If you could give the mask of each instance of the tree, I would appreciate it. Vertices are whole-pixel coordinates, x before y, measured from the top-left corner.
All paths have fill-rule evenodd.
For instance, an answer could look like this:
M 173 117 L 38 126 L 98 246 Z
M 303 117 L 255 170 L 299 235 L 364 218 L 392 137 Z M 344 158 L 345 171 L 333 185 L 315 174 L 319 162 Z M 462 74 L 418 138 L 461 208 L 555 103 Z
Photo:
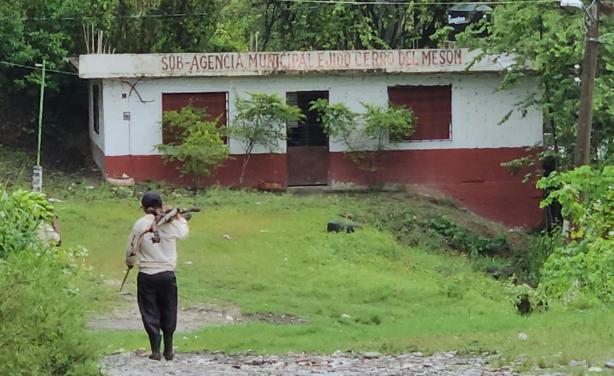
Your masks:
M 120 52 L 135 53 L 215 51 L 215 46 L 212 41 L 216 31 L 219 17 L 225 3 L 221 1 L 177 0 L 117 0 L 112 12 L 113 16 L 112 22 L 107 28 L 107 32 L 111 35 L 110 44 Z
M 549 205 L 555 200 L 561 203 L 563 216 L 573 223 L 569 241 L 557 249 L 549 257 L 542 270 L 541 284 L 550 295 L 570 302 L 580 297 L 591 299 L 595 298 L 605 303 L 614 303 L 614 275 L 612 271 L 614 264 L 614 166 L 606 166 L 601 169 L 594 169 L 589 166 L 583 166 L 563 173 L 555 173 L 538 181 L 538 187 L 549 192 L 548 196 L 542 202 L 542 207 Z
M 223 141 L 220 128 L 216 122 L 205 121 L 205 111 L 186 106 L 180 112 L 172 111 L 165 112 L 163 116 L 163 126 L 170 128 L 170 133 L 174 135 L 173 140 L 166 144 L 156 145 L 157 149 L 163 153 L 163 158 L 167 161 L 180 161 L 178 168 L 182 175 L 194 174 L 197 178 L 209 176 L 212 170 L 228 158 L 228 148 Z
M 86 52 L 83 27 L 104 31 L 104 44 L 119 53 L 205 51 L 229 50 L 232 41 L 216 38 L 216 30 L 221 9 L 228 4 L 224 1 L 169 0 L 107 0 L 85 1 L 63 0 L 34 1 L 20 0 L 0 0 L 0 85 L 3 89 L 0 95 L 0 132 L 6 135 L 1 141 L 16 146 L 30 146 L 35 139 L 36 119 L 39 92 L 38 87 L 40 71 L 21 66 L 33 67 L 45 58 L 48 70 L 60 70 L 68 73 L 64 74 L 48 71 L 45 112 L 43 145 L 52 144 L 63 144 L 62 153 L 55 154 L 54 159 L 64 157 L 70 162 L 83 160 L 76 152 L 88 155 L 87 129 L 82 126 L 87 120 L 86 84 L 75 76 L 67 59 Z M 53 152 L 52 148 L 43 148 L 43 152 Z M 69 149 L 71 156 L 64 156 Z
M 374 4 L 370 1 L 363 1 L 364 4 L 350 4 L 334 3 L 317 5 L 298 2 L 282 2 L 274 0 L 249 0 L 250 5 L 245 14 L 256 13 L 262 16 L 254 19 L 251 28 L 252 33 L 258 32 L 261 37 L 260 50 L 297 50 L 320 49 L 326 50 L 343 49 L 377 49 L 423 47 L 437 46 L 437 41 L 430 38 L 438 29 L 447 24 L 447 5 L 434 5 L 425 0 L 412 2 L 400 1 L 395 5 L 393 0 L 388 4 Z
M 414 130 L 414 124 L 415 120 L 412 111 L 404 107 L 390 106 L 385 107 L 367 104 L 362 103 L 366 111 L 362 116 L 365 122 L 364 133 L 369 139 L 375 142 L 372 149 L 373 152 L 369 154 L 370 164 L 369 170 L 374 171 L 378 170 L 383 152 L 391 146 L 409 138 Z
M 237 98 L 235 106 L 237 113 L 227 134 L 240 142 L 245 154 L 243 159 L 239 183 L 242 187 L 246 169 L 256 144 L 266 148 L 270 153 L 277 150 L 280 142 L 286 140 L 286 123 L 300 120 L 304 116 L 298 107 L 286 105 L 277 94 L 251 93 L 248 99 Z
M 583 14 L 567 14 L 558 7 L 550 3 L 545 4 L 512 4 L 500 5 L 495 8 L 490 21 L 486 21 L 469 28 L 465 33 L 458 36 L 457 40 L 461 45 L 473 48 L 481 48 L 485 53 L 494 55 L 512 53 L 516 56 L 515 64 L 507 71 L 502 86 L 502 90 L 514 84 L 519 80 L 528 77 L 537 81 L 539 90 L 517 105 L 516 110 L 521 111 L 532 105 L 542 105 L 544 112 L 544 134 L 546 149 L 555 153 L 562 168 L 572 167 L 575 142 L 575 129 L 578 115 L 580 92 L 580 73 L 584 44 Z M 614 45 L 604 42 L 600 55 L 600 69 L 597 75 L 594 103 L 594 122 L 592 160 L 596 163 L 606 163 L 611 160 L 614 143 L 614 129 L 611 125 L 614 121 L 614 66 L 611 62 L 614 58 Z M 612 31 L 612 22 L 603 21 L 604 34 L 609 35 Z M 527 65 L 531 67 L 532 71 L 526 70 Z M 483 36 L 485 30 L 487 35 Z

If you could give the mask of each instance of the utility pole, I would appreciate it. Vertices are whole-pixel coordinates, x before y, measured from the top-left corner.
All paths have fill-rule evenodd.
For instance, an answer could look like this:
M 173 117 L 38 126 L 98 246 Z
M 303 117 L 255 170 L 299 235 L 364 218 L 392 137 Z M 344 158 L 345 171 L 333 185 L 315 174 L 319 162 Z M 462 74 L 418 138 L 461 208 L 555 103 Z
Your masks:
M 592 7 L 587 9 L 589 22 L 586 39 L 586 43 L 582 74 L 581 100 L 576 135 L 575 164 L 576 167 L 589 164 L 593 110 L 593 93 L 597 68 L 599 45 L 599 17 L 601 2 L 600 0 L 596 0 Z
M 46 68 L 46 59 L 43 59 L 42 68 L 41 80 L 40 93 L 39 110 L 38 127 L 37 150 L 37 155 L 36 164 L 33 168 L 32 181 L 32 187 L 34 191 L 40 192 L 42 189 L 42 168 L 40 164 L 41 162 L 41 151 L 42 129 L 42 124 L 44 101 L 45 78 Z M 37 63 L 36 66 L 40 66 Z

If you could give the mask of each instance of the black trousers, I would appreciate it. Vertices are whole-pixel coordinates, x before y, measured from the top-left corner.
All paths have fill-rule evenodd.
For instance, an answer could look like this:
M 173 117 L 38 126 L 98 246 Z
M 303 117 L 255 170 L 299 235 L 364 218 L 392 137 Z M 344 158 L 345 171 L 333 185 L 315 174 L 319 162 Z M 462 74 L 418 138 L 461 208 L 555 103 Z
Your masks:
M 164 337 L 165 353 L 172 352 L 172 340 L 173 334 L 176 328 L 177 318 L 177 285 L 175 275 L 173 271 L 165 271 L 151 275 L 140 272 L 137 278 L 137 296 L 138 304 L 144 327 L 149 337 L 152 352 L 160 352 L 161 330 Z

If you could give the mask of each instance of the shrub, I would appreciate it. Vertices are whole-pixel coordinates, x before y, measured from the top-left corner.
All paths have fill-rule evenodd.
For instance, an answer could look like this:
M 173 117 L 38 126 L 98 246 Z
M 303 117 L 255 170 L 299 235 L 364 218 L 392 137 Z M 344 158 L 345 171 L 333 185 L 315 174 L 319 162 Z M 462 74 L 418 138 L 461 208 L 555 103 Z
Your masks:
M 549 257 L 553 252 L 565 243 L 562 237 L 557 231 L 551 234 L 546 232 L 534 235 L 527 237 L 527 246 L 526 251 L 517 253 L 514 258 L 518 278 L 532 286 L 537 286 L 540 280 L 542 268 Z
M 37 245 L 36 230 L 39 225 L 40 221 L 50 221 L 53 214 L 53 210 L 43 194 L 22 190 L 18 190 L 10 194 L 4 191 L 0 195 L 0 257 L 4 257 L 8 254 L 20 250 L 27 250 L 31 249 Z
M 206 114 L 203 110 L 187 107 L 178 112 L 174 111 L 165 112 L 163 118 L 163 126 L 170 129 L 170 133 L 174 135 L 174 139 L 167 144 L 157 145 L 157 149 L 163 153 L 163 158 L 167 161 L 180 161 L 179 171 L 184 175 L 194 174 L 199 177 L 205 177 L 210 175 L 212 170 L 228 159 L 228 148 L 223 141 L 221 129 L 217 126 L 217 122 L 204 120 Z
M 78 288 L 79 271 L 69 265 L 71 253 L 42 247 L 37 250 L 30 250 L 10 254 L 0 265 L 0 375 L 92 375 L 97 374 L 94 349 L 88 341 L 84 327 L 83 298 Z
M 52 247 L 37 239 L 35 230 L 40 220 L 51 214 L 52 209 L 41 194 L 18 191 L 10 195 L 4 191 L 0 197 L 0 214 L 3 219 L 0 223 L 0 247 L 2 254 L 0 261 L 0 375 L 98 375 L 93 347 L 88 343 L 84 325 L 83 307 L 85 298 L 78 288 L 83 277 L 83 269 L 78 262 L 79 251 Z
M 540 312 L 548 309 L 548 300 L 546 295 L 542 289 L 538 288 L 533 288 L 526 284 L 516 284 L 514 276 L 504 284 L 505 290 L 509 300 L 517 309 L 520 314 L 525 315 L 529 314 L 535 311 Z
M 464 251 L 473 257 L 481 256 L 485 255 L 490 256 L 506 253 L 510 250 L 505 236 L 500 234 L 494 238 L 490 238 L 474 234 L 469 232 L 445 216 L 441 216 L 430 221 L 430 227 L 436 232 L 444 237 L 448 245 L 454 249 Z
M 383 154 L 388 149 L 413 134 L 415 121 L 413 111 L 407 108 L 394 106 L 381 106 L 363 103 L 365 112 L 361 114 L 353 112 L 345 104 L 331 104 L 326 100 L 320 99 L 312 102 L 310 109 L 319 112 L 324 129 L 329 136 L 337 138 L 344 142 L 354 164 L 364 170 L 374 172 L 380 168 L 379 164 Z
M 548 205 L 555 199 L 561 203 L 563 216 L 571 221 L 570 241 L 555 250 L 547 260 L 542 271 L 541 282 L 546 292 L 552 296 L 561 299 L 568 304 L 580 297 L 587 301 L 597 299 L 605 303 L 614 302 L 614 166 L 606 166 L 601 171 L 593 169 L 589 166 L 583 166 L 564 173 L 554 173 L 549 177 L 540 179 L 537 187 L 552 190 L 547 198 L 542 202 L 542 206 Z

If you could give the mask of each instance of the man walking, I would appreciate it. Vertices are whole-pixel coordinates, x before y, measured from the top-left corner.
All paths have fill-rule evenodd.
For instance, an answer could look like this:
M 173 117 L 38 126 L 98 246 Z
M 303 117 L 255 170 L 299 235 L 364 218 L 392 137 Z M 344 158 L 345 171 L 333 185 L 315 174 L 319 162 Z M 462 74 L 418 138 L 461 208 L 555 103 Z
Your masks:
M 136 221 L 129 237 L 126 253 L 126 264 L 130 269 L 138 262 L 139 272 L 137 278 L 137 297 L 139 309 L 145 330 L 148 334 L 152 353 L 149 358 L 155 360 L 161 360 L 160 345 L 162 332 L 164 343 L 163 357 L 169 361 L 173 359 L 173 334 L 176 328 L 177 316 L 177 285 L 174 271 L 176 264 L 176 240 L 185 238 L 188 234 L 188 228 L 187 221 L 179 215 L 164 223 L 156 223 L 163 211 L 163 204 L 160 195 L 155 192 L 146 192 L 141 201 L 145 215 Z

